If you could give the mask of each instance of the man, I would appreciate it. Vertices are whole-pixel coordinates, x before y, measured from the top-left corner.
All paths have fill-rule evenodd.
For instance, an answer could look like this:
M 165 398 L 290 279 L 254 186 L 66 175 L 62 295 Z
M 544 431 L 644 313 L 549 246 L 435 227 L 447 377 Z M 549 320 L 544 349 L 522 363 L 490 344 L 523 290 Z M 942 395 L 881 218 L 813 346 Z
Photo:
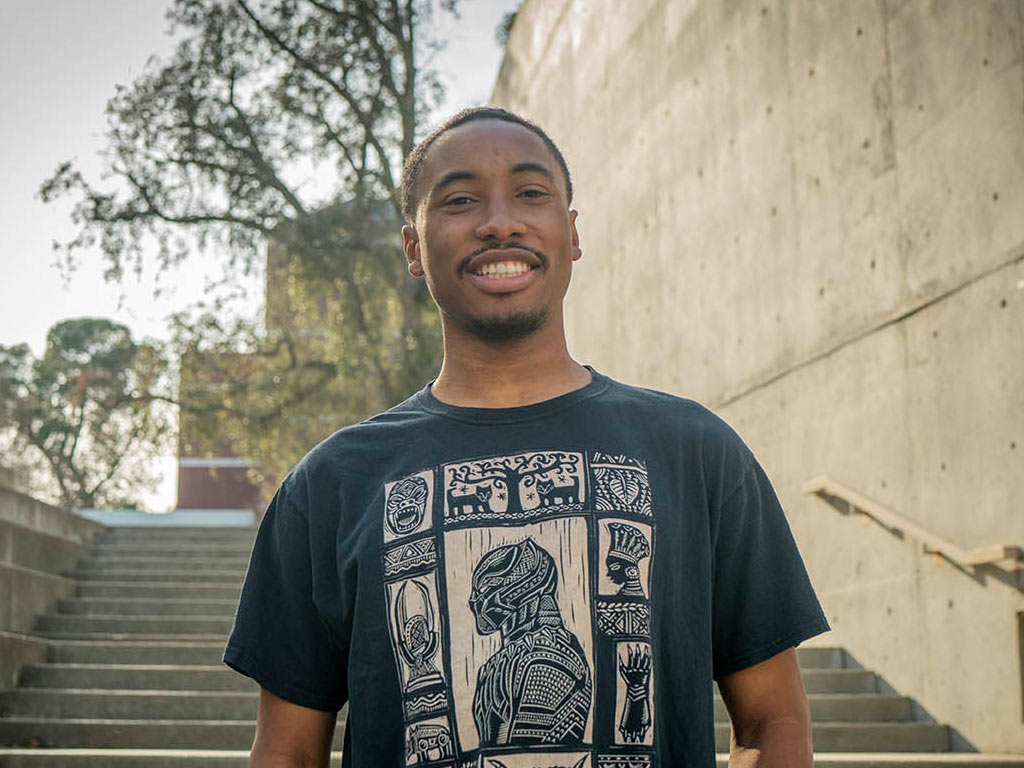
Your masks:
M 440 311 L 444 334 L 444 361 L 436 380 L 391 410 L 339 431 L 311 451 L 284 480 L 261 525 L 224 661 L 261 683 L 253 766 L 326 766 L 337 711 L 349 701 L 343 765 L 376 768 L 419 765 L 624 768 L 715 765 L 712 683 L 716 679 L 733 721 L 732 766 L 811 766 L 810 718 L 793 646 L 828 629 L 771 485 L 747 448 L 727 425 L 693 401 L 619 383 L 569 357 L 561 309 L 574 262 L 581 258 L 569 171 L 558 149 L 539 128 L 503 110 L 483 108 L 459 113 L 423 141 L 409 159 L 403 179 L 404 249 L 411 274 L 424 278 Z

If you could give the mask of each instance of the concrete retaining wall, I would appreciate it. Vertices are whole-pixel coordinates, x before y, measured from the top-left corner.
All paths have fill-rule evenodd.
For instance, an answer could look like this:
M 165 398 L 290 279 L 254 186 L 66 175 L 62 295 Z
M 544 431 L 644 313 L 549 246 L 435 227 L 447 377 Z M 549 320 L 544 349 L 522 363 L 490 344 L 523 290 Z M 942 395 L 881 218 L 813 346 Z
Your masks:
M 105 526 L 93 521 L 77 517 L 66 510 L 51 506 L 8 488 L 0 487 L 0 688 L 14 686 L 21 665 L 39 659 L 45 648 L 41 641 L 24 634 L 32 630 L 39 615 L 54 611 L 59 599 L 74 594 L 74 581 L 59 575 L 74 568 L 78 560 L 86 555 L 89 541 Z
M 1024 751 L 1020 613 L 1024 608 L 1020 575 L 989 566 L 969 575 L 921 553 L 919 546 L 800 494 L 803 481 L 825 472 L 963 547 L 1024 543 L 1024 514 L 1018 482 L 1024 473 L 1024 1 L 971 2 L 742 3 L 695 0 L 578 1 L 527 0 L 516 22 L 492 100 L 537 120 L 561 146 L 574 173 L 582 250 L 567 302 L 567 329 L 572 353 L 614 377 L 701 400 L 729 419 L 758 454 L 776 485 L 835 631 L 830 637 L 941 721 L 952 723 L 967 745 L 989 751 Z

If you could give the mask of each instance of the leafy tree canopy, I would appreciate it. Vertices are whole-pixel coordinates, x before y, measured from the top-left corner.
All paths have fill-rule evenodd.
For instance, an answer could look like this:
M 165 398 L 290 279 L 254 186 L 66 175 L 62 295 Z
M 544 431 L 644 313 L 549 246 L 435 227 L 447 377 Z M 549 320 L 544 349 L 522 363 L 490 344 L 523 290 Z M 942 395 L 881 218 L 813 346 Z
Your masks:
M 178 266 L 202 253 L 224 259 L 229 272 L 248 273 L 267 262 L 267 316 L 240 323 L 228 320 L 215 304 L 176 317 L 177 339 L 185 354 L 205 371 L 183 395 L 210 445 L 217 446 L 226 434 L 242 454 L 261 458 L 273 481 L 310 446 L 338 426 L 399 402 L 437 370 L 440 360 L 440 327 L 424 283 L 408 275 L 400 249 L 400 170 L 427 115 L 443 92 L 436 76 L 420 65 L 438 46 L 430 40 L 432 0 L 175 0 L 168 16 L 180 42 L 168 61 L 154 60 L 135 82 L 118 88 L 107 108 L 106 179 L 89 181 L 71 162 L 61 164 L 39 190 L 44 201 L 71 196 L 79 235 L 57 248 L 64 267 L 73 268 L 80 249 L 98 246 L 105 256 L 108 277 L 116 280 L 154 255 L 162 270 Z M 457 0 L 441 0 L 440 9 L 454 13 Z M 252 356 L 241 365 L 239 351 Z
M 99 317 L 64 320 L 49 329 L 44 354 L 36 360 L 27 345 L 0 346 L 0 433 L 6 459 L 15 459 L 16 469 L 34 468 L 44 482 L 41 494 L 69 507 L 133 507 L 139 502 L 139 492 L 153 486 L 154 479 L 149 468 L 154 457 L 166 448 L 173 429 L 163 394 L 168 387 L 166 359 L 158 346 L 133 341 L 127 327 Z

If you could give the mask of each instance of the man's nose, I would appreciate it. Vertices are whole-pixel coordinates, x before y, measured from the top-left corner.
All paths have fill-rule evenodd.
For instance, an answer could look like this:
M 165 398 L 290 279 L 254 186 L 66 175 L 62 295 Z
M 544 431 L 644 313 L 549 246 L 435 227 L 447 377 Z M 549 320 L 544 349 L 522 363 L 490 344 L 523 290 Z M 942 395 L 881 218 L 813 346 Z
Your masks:
M 487 208 L 484 218 L 477 227 L 476 232 L 477 237 L 486 240 L 496 240 L 503 241 L 521 236 L 525 233 L 525 225 L 503 202 L 492 202 Z

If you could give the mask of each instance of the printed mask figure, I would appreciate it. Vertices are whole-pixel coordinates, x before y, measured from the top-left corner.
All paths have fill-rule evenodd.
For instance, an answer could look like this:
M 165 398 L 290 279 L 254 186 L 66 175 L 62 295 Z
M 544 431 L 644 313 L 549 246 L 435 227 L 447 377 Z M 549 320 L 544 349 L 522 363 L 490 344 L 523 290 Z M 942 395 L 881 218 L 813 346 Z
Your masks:
M 426 504 L 428 496 L 428 487 L 426 481 L 420 477 L 411 477 L 398 482 L 392 489 L 387 499 L 385 513 L 385 522 L 392 534 L 398 536 L 407 534 L 417 529 L 423 522 L 426 509 Z
M 406 687 L 406 693 L 414 692 L 430 686 L 443 686 L 443 679 L 434 665 L 432 660 L 438 649 L 438 638 L 428 589 L 421 582 L 413 580 L 405 583 L 400 587 L 395 600 L 395 625 L 398 629 L 399 648 L 404 659 L 409 666 L 409 677 Z M 409 615 L 407 589 L 410 583 L 415 587 L 419 595 L 422 611 Z
M 611 541 L 606 559 L 607 575 L 612 582 L 619 585 L 618 596 L 646 597 L 640 578 L 640 561 L 650 555 L 650 546 L 644 534 L 636 527 L 623 523 L 607 523 L 607 528 L 611 536 Z
M 479 669 L 472 710 L 482 746 L 579 743 L 583 737 L 592 701 L 591 671 L 578 638 L 565 627 L 556 599 L 558 573 L 553 557 L 529 538 L 522 542 L 493 549 L 482 558 L 474 569 L 470 602 L 479 634 L 501 633 L 502 646 Z
M 423 723 L 412 727 L 408 733 L 406 747 L 406 758 L 408 762 L 415 758 L 415 764 L 421 764 L 452 757 L 453 753 L 453 746 L 449 730 L 442 725 L 434 723 Z

